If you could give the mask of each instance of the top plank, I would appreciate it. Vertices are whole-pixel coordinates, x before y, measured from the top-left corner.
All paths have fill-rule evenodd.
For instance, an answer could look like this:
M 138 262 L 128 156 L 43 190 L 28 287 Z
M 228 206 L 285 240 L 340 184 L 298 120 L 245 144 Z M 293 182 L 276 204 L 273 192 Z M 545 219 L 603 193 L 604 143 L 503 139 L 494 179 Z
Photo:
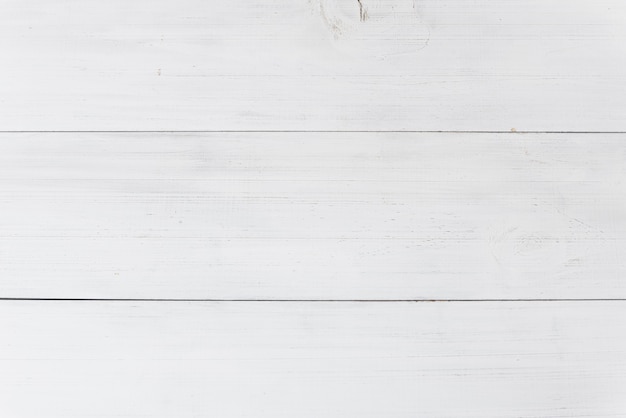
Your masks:
M 626 131 L 626 78 L 622 77 L 626 62 L 626 3 L 621 0 L 403 0 L 261 0 L 219 2 L 195 0 L 74 1 L 4 0 L 0 20 L 0 46 L 3 56 L 0 77 L 0 130 L 353 130 Z

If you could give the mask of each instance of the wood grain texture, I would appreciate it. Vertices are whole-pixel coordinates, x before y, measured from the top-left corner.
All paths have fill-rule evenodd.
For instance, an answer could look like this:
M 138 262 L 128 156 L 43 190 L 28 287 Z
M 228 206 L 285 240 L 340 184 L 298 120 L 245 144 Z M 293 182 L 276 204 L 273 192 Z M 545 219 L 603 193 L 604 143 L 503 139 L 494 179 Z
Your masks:
M 477 418 L 626 417 L 626 305 L 622 303 L 355 303 L 173 303 L 5 302 L 0 304 L 0 403 L 3 416 L 24 418 L 143 417 L 302 417 Z
M 0 418 L 170 417 L 515 418 L 626 417 L 626 77 L 626 1 L 617 0 L 252 0 L 243 2 L 187 0 L 4 0 L 0 12 L 0 342 Z
M 4 65 L 0 66 L 0 130 L 244 130 L 248 129 L 335 130 L 488 130 L 626 131 L 626 95 L 626 3 L 621 0 L 360 0 L 257 0 L 244 2 L 188 0 L 62 0 L 51 2 L 36 0 L 4 0 L 0 17 L 0 43 Z
M 626 135 L 519 134 L 227 133 L 199 134 L 163 133 L 67 134 L 0 134 L 0 297 L 103 298 L 348 299 L 625 298 L 626 250 Z

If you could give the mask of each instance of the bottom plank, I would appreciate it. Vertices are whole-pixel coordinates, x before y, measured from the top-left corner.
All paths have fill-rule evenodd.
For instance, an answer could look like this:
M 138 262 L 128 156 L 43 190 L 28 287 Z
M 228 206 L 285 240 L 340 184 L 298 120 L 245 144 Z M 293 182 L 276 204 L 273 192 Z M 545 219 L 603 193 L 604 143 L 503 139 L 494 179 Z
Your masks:
M 4 417 L 340 417 L 579 417 L 626 416 L 626 302 L 565 302 L 355 303 L 317 303 L 59 302 L 5 301 L 0 303 L 0 415 Z

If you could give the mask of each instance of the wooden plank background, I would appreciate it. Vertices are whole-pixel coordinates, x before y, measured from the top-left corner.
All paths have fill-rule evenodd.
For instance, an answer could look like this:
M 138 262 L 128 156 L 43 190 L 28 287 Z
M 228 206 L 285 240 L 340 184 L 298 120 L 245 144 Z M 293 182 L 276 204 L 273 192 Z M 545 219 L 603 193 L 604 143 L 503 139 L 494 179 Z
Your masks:
M 250 129 L 329 130 L 572 130 L 613 131 L 626 130 L 626 77 L 626 3 L 622 0 L 249 0 L 244 2 L 193 0 L 54 0 L 3 0 L 0 42 L 4 63 L 0 68 L 0 130 L 245 130 Z M 359 2 L 367 12 L 367 20 L 360 21 Z
M 626 183 L 626 136 L 622 134 L 438 134 L 392 133 L 66 133 L 0 134 L 0 201 L 4 207 L 0 225 L 0 273 L 6 278 L 0 284 L 0 294 L 10 297 L 274 299 L 434 299 L 605 298 L 626 297 L 626 263 L 622 255 L 626 249 Z
M 0 399 L 4 416 L 57 418 L 173 416 L 284 417 L 384 417 L 482 418 L 609 417 L 622 416 L 626 406 L 623 390 L 626 384 L 626 319 L 622 302 L 589 302 L 373 303 L 278 303 L 38 302 L 17 302 L 0 304 L 0 324 L 5 342 L 1 347 Z
M 517 418 L 626 417 L 626 107 L 626 3 L 620 0 L 280 0 L 233 2 L 188 0 L 4 0 L 0 9 L 0 346 L 0 418 L 148 417 L 337 417 Z

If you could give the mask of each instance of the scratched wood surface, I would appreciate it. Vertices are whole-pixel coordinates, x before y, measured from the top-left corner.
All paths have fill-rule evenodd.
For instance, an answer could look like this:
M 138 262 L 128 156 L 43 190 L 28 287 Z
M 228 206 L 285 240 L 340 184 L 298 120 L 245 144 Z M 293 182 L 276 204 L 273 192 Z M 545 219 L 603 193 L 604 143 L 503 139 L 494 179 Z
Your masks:
M 244 1 L 166 0 L 61 0 L 46 2 L 39 0 L 3 0 L 0 18 L 0 47 L 4 64 L 0 68 L 0 128 L 6 130 L 190 130 L 222 129 L 361 130 L 558 130 L 607 131 L 626 130 L 626 3 L 622 0 L 259 0 Z
M 0 305 L 0 325 L 3 329 L 0 344 L 0 406 L 4 416 L 65 418 L 102 417 L 364 417 L 500 418 L 591 417 L 622 417 L 626 415 L 626 360 L 626 306 L 621 302 L 495 303 L 209 303 L 46 302 L 34 310 L 32 302 L 6 302 Z
M 626 136 L 619 134 L 514 134 L 314 133 L 112 133 L 36 134 L 0 134 L 0 276 L 0 297 L 303 299 L 381 299 L 606 298 L 625 297 L 626 209 Z

